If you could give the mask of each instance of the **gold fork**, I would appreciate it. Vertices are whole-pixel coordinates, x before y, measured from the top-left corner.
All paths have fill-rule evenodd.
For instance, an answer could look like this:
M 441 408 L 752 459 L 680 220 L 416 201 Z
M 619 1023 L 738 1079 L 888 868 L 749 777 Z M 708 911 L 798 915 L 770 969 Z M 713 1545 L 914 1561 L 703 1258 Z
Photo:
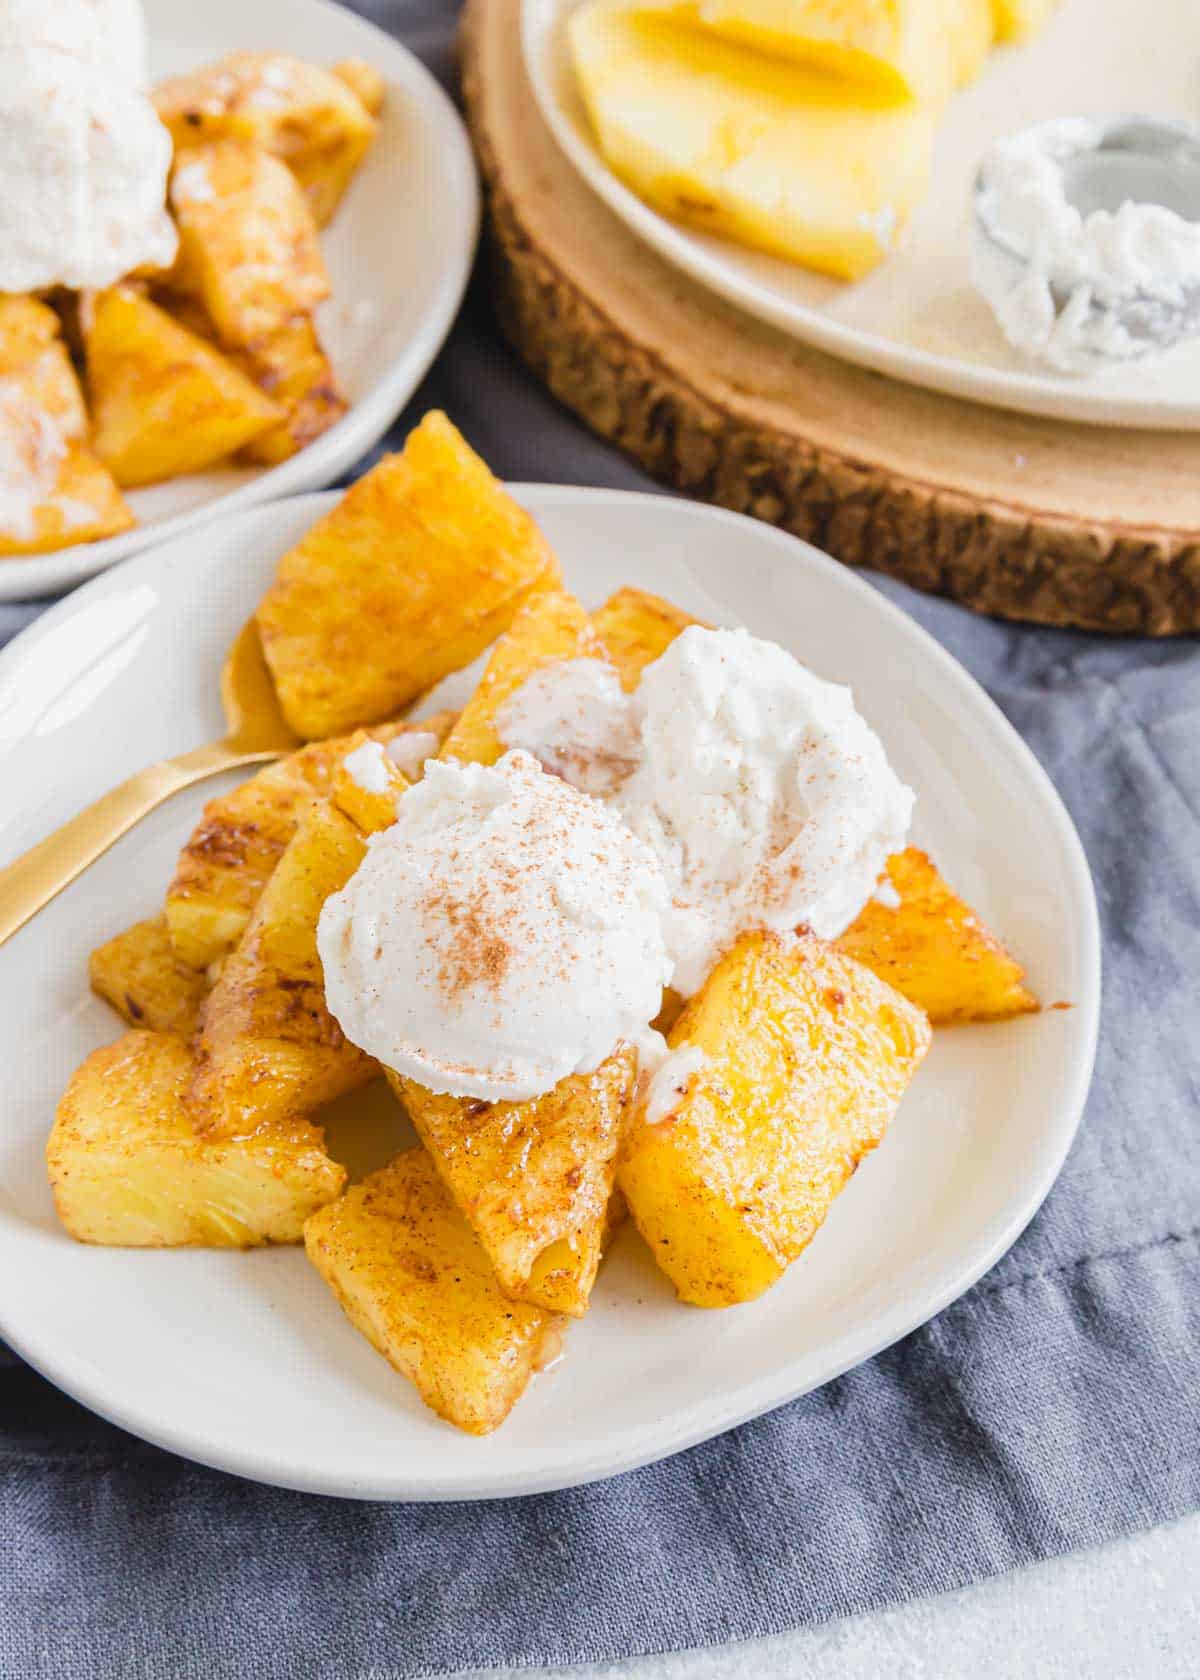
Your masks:
M 10 937 L 147 814 L 183 788 L 229 769 L 278 758 L 300 744 L 282 717 L 254 618 L 243 627 L 229 652 L 221 674 L 220 693 L 228 732 L 223 739 L 144 769 L 113 789 L 0 872 L 0 945 Z

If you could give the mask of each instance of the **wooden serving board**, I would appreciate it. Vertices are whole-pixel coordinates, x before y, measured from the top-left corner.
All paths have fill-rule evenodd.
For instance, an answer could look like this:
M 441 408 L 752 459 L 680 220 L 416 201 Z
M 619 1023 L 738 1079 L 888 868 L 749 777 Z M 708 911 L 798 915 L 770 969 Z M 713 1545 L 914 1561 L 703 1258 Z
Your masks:
M 907 386 L 815 352 L 712 295 L 642 245 L 578 177 L 544 125 L 528 85 L 520 45 L 520 0 L 467 0 L 461 40 L 467 114 L 483 173 L 500 318 L 514 346 L 559 399 L 656 478 L 687 493 L 778 524 L 848 563 L 868 565 L 984 612 L 1036 622 L 1116 632 L 1163 635 L 1200 629 L 1200 434 L 1102 429 L 1006 413 Z

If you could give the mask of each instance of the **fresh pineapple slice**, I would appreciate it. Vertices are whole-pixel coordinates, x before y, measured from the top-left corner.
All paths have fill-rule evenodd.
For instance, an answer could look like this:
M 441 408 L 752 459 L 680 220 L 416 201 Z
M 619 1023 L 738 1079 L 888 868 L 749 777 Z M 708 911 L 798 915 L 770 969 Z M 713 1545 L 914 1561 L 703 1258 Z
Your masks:
M 1043 28 L 1058 4 L 1058 0 L 993 0 L 995 34 L 998 41 L 1018 43 L 1028 39 Z
M 237 946 L 264 886 L 296 829 L 300 816 L 315 796 L 327 796 L 352 739 L 348 737 L 314 744 L 269 765 L 225 795 L 206 803 L 202 818 L 180 855 L 166 901 L 166 917 L 173 948 L 182 962 L 195 969 L 204 970 Z M 427 742 L 433 752 L 454 722 L 455 713 L 441 712 L 423 721 L 381 724 L 366 732 L 368 738 L 387 744 L 410 735 Z
M 433 411 L 410 434 L 402 451 L 380 460 L 284 558 L 257 614 L 263 645 L 287 721 L 303 739 L 317 739 L 375 722 L 402 710 L 445 675 L 467 665 L 508 627 L 521 604 L 533 593 L 559 582 L 558 565 L 532 519 L 512 500 L 443 414 Z
M 627 587 L 618 591 L 591 617 L 592 630 L 606 657 L 615 667 L 627 693 L 637 687 L 646 666 L 661 656 L 683 630 L 701 622 L 662 598 L 637 588 Z
M 494 728 L 495 719 L 502 706 L 536 670 L 558 662 L 599 652 L 585 608 L 566 591 L 553 590 L 535 596 L 518 611 L 508 631 L 497 641 L 475 691 L 441 749 L 440 757 L 466 763 L 493 764 L 505 749 Z
M 864 1156 L 878 1145 L 931 1040 L 925 1015 L 856 962 L 812 937 L 752 933 L 743 936 L 720 961 L 669 1034 L 673 1057 L 655 1077 L 638 1110 L 618 1178 L 633 1219 L 683 1301 L 719 1308 L 753 1299 L 775 1282 L 815 1236 L 837 1196 Z
M 210 987 L 206 975 L 184 965 L 175 953 L 168 934 L 165 914 L 136 924 L 90 953 L 89 978 L 92 989 L 111 1004 L 131 1026 L 190 1039 L 198 1026 L 200 1007 Z
M 380 108 L 383 95 L 383 81 L 368 66 L 351 61 L 330 71 L 283 54 L 237 51 L 207 67 L 168 79 L 155 88 L 154 102 L 160 118 L 171 132 L 178 153 L 213 140 L 234 138 L 275 154 L 291 168 L 305 192 L 318 226 L 328 222 L 372 141 L 376 125 L 360 90 Z
M 240 452 L 240 460 L 257 464 L 277 464 L 300 451 L 335 424 L 348 410 L 347 400 L 310 317 L 301 315 L 267 338 L 233 355 L 239 366 L 284 413 L 283 421 L 255 436 Z
M 933 100 L 903 104 L 872 103 L 865 91 L 851 99 L 843 82 L 704 32 L 665 15 L 631 11 L 627 0 L 590 0 L 570 15 L 569 35 L 580 86 L 602 153 L 613 171 L 653 208 L 695 227 L 848 280 L 864 276 L 888 254 L 897 232 L 928 186 L 938 106 Z
M 311 1218 L 305 1228 L 306 1253 L 358 1331 L 414 1386 L 427 1406 L 461 1430 L 482 1436 L 502 1423 L 538 1369 L 559 1355 L 562 1321 L 539 1308 L 511 1300 L 501 1292 L 482 1247 L 454 1205 L 422 1149 L 406 1151 Z
M 49 1174 L 59 1218 L 78 1241 L 109 1246 L 150 1247 L 201 1246 L 240 1247 L 300 1241 L 306 1219 L 341 1193 L 346 1173 L 324 1153 L 321 1130 L 301 1119 L 277 1120 L 246 1139 L 217 1143 L 198 1136 L 184 1099 L 194 1067 L 191 1052 L 179 1037 L 136 1030 L 88 1057 L 74 1076 L 59 1106 L 47 1149 Z
M 121 486 L 145 485 L 204 469 L 232 455 L 248 441 L 283 422 L 283 410 L 227 358 L 177 322 L 132 286 L 119 285 L 95 296 L 84 311 L 85 350 L 94 447 Z
M 1038 1010 L 1039 1004 L 1023 983 L 1024 970 L 970 908 L 950 889 L 926 854 L 911 847 L 888 860 L 888 882 L 897 899 L 893 906 L 874 897 L 848 931 L 835 943 L 928 1014 L 933 1025 L 1002 1020 Z
M 326 1006 L 323 973 L 317 948 L 317 922 L 326 898 L 343 887 L 365 855 L 365 843 L 349 820 L 324 800 L 310 805 L 262 892 L 239 946 L 225 961 L 202 1010 L 195 1075 L 189 1094 L 198 1125 L 209 1136 L 240 1136 L 288 1115 L 310 1112 L 377 1076 L 376 1063 L 347 1041 Z
M 595 1073 L 571 1076 L 541 1098 L 523 1103 L 491 1103 L 432 1093 L 410 1080 L 388 1075 L 446 1185 L 480 1241 L 502 1289 L 513 1298 L 577 1317 L 586 1311 L 604 1243 L 618 1152 L 635 1079 L 636 1057 L 630 1049 L 611 1056 Z
M 202 143 L 179 154 L 168 192 L 181 237 L 178 258 L 168 284 L 199 295 L 223 345 L 248 349 L 283 331 L 298 316 L 308 315 L 331 292 L 309 204 L 291 171 L 277 158 L 246 140 L 224 139 Z

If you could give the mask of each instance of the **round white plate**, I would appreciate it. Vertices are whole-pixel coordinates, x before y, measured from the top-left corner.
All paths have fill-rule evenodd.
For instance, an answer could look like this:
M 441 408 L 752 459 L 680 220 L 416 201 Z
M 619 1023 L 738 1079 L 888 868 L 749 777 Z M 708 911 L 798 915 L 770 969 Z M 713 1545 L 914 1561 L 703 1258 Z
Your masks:
M 867 279 L 848 285 L 673 223 L 642 203 L 607 167 L 596 148 L 571 66 L 564 21 L 581 0 L 523 0 L 522 27 L 527 68 L 540 109 L 563 149 L 589 184 L 640 237 L 676 266 L 734 303 L 819 349 L 912 383 L 1003 408 L 1091 423 L 1154 428 L 1200 429 L 1200 340 L 1159 358 L 1082 379 L 1037 369 L 1010 350 L 968 277 L 969 194 L 978 160 L 993 141 L 1028 123 L 1063 114 L 1142 111 L 1195 118 L 1200 112 L 1200 11 L 1192 0 L 1064 0 L 1043 33 L 1022 48 L 998 48 L 975 83 L 954 97 L 939 128 L 931 187 L 894 253 Z
M 900 772 L 918 791 L 917 833 L 952 881 L 1023 956 L 1040 997 L 1074 1005 L 1008 1024 L 942 1032 L 882 1147 L 854 1178 L 811 1248 L 759 1303 L 716 1314 L 680 1307 L 632 1228 L 622 1231 L 585 1320 L 569 1330 L 566 1359 L 538 1379 L 497 1434 L 475 1440 L 438 1421 L 349 1324 L 302 1252 L 136 1252 L 78 1247 L 55 1222 L 42 1154 L 58 1096 L 81 1057 L 120 1032 L 118 1020 L 86 989 L 86 952 L 136 919 L 154 913 L 205 793 L 195 789 L 153 815 L 0 951 L 0 1113 L 0 1333 L 61 1388 L 131 1431 L 190 1457 L 267 1482 L 338 1495 L 421 1500 L 513 1495 L 583 1483 L 668 1455 L 821 1384 L 917 1326 L 964 1290 L 1008 1248 L 1050 1188 L 1076 1128 L 1090 1077 L 1097 1023 L 1099 964 L 1096 908 L 1087 866 L 1069 818 L 1036 761 L 974 681 L 911 621 L 846 569 L 764 524 L 677 500 L 530 485 L 515 492 L 542 524 L 572 587 L 591 605 L 632 579 L 708 619 L 776 638 L 825 676 L 851 683 Z M 0 656 L 0 864 L 139 766 L 217 735 L 216 677 L 224 649 L 268 583 L 276 560 L 334 499 L 325 494 L 254 510 L 188 535 L 97 580 L 55 608 Z M 330 1129 L 331 1148 L 378 1165 L 398 1146 L 398 1114 L 384 1092 L 377 1138 Z
M 387 79 L 387 100 L 373 146 L 331 224 L 320 235 L 334 294 L 317 312 L 318 326 L 352 405 L 343 419 L 299 454 L 274 468 L 222 467 L 129 493 L 138 526 L 113 538 L 26 558 L 0 559 L 0 600 L 22 599 L 62 590 L 147 547 L 221 514 L 329 484 L 376 444 L 414 391 L 451 328 L 469 276 L 479 223 L 479 194 L 474 162 L 464 127 L 450 100 L 418 60 L 392 37 L 340 7 L 315 0 L 145 0 L 153 79 L 201 66 L 237 49 L 284 51 L 326 65 L 351 56 L 370 61 Z

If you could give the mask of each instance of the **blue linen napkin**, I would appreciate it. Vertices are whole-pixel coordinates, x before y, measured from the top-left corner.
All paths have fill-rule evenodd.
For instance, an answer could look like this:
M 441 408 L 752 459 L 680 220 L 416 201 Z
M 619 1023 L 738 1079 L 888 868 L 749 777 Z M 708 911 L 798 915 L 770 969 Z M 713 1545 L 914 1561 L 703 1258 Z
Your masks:
M 12 1357 L 0 1373 L 0 1674 L 23 1680 L 299 1680 L 399 1680 L 484 1666 L 580 1663 L 763 1635 L 945 1589 L 1180 1515 L 1200 1505 L 1200 1156 L 1195 1145 L 1200 1068 L 1194 1006 L 1200 963 L 1200 662 L 1194 641 L 1125 642 L 997 624 L 876 579 L 979 678 L 1039 755 L 1077 820 L 1097 880 L 1105 941 L 1106 986 L 1099 1058 L 1086 1120 L 1057 1187 L 1023 1238 L 974 1290 L 906 1341 L 812 1395 L 663 1464 L 578 1491 L 507 1502 L 422 1507 L 355 1504 L 265 1489 L 187 1464 L 125 1435 L 75 1406 Z M 631 488 L 653 487 L 544 395 L 503 346 L 479 281 L 450 343 L 395 432 L 398 437 L 428 405 L 444 406 L 501 476 Z M 448 75 L 454 11 L 446 4 L 378 0 L 369 9 Z M 35 615 L 38 607 L 0 607 L 0 642 Z

